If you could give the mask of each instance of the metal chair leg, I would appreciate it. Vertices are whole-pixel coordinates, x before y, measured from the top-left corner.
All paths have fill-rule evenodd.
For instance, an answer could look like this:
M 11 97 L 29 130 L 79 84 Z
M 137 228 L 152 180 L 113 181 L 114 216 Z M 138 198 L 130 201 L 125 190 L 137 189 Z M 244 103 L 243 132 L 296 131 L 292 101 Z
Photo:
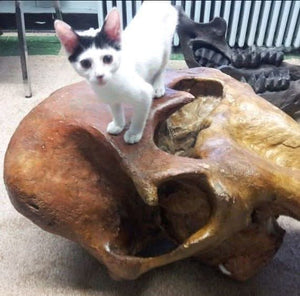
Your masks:
M 54 6 L 56 14 L 56 18 L 60 20 L 63 20 L 62 14 L 60 6 L 60 1 L 58 0 L 54 0 Z
M 26 41 L 25 34 L 25 30 L 24 15 L 21 6 L 21 1 L 17 0 L 15 0 L 16 14 L 16 21 L 17 25 L 18 37 L 20 52 L 21 65 L 22 71 L 23 81 L 25 92 L 25 97 L 27 97 L 28 98 L 32 96 L 32 92 L 31 85 L 30 77 L 28 69 L 28 54 Z

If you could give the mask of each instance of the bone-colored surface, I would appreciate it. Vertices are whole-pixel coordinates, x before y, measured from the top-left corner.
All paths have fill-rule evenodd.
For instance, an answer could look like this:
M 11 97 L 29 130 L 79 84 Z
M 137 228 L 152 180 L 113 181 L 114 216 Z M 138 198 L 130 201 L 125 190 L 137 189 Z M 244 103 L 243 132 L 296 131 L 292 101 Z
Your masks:
M 299 288 L 299 223 L 294 220 L 280 218 L 281 224 L 287 231 L 284 243 L 277 256 L 263 271 L 248 282 L 240 284 L 223 277 L 211 269 L 190 260 L 176 263 L 147 274 L 134 282 L 113 282 L 107 275 L 105 270 L 92 258 L 78 246 L 70 242 L 42 231 L 19 214 L 12 208 L 2 186 L 1 191 L 5 197 L 1 206 L 2 212 L 0 219 L 1 226 L 0 257 L 1 274 L 0 291 L 2 295 L 155 295 L 159 294 L 170 295 L 246 295 L 250 293 L 257 295 L 297 295 Z M 41 88 L 38 92 L 37 96 L 30 101 L 24 99 L 21 85 L 17 88 L 11 75 L 10 84 L 2 84 L 1 113 L 1 120 L 3 139 L 1 147 L 1 154 L 5 151 L 8 141 L 18 123 L 31 108 L 38 102 L 59 87 L 70 83 L 72 79 L 72 71 L 68 72 L 64 68 L 69 66 L 61 59 L 58 64 L 50 63 L 48 59 L 40 58 L 41 62 L 38 65 L 36 57 L 34 70 L 44 68 L 44 78 L 37 70 L 32 80 L 40 81 Z M 11 59 L 6 63 L 18 63 L 17 59 Z M 61 81 L 57 81 L 57 77 L 61 77 Z M 73 79 L 78 79 L 74 74 Z M 61 72 L 57 71 L 58 66 Z M 54 83 L 49 83 L 50 79 Z

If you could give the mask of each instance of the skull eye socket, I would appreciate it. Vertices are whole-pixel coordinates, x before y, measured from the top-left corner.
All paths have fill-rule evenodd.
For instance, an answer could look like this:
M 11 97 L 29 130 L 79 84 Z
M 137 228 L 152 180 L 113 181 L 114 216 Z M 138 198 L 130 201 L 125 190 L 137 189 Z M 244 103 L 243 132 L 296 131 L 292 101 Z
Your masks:
M 113 60 L 113 56 L 111 55 L 105 55 L 103 58 L 103 62 L 106 64 L 111 64 Z
M 91 61 L 88 59 L 84 59 L 80 61 L 80 65 L 85 69 L 89 69 L 91 66 Z

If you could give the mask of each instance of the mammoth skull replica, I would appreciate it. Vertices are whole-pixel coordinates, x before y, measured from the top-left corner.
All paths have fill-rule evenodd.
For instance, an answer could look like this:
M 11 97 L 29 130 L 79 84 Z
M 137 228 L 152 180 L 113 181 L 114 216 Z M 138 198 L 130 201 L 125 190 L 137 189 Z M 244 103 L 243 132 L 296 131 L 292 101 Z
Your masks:
M 244 280 L 252 276 L 274 256 L 282 241 L 284 232 L 276 222 L 278 215 L 286 215 L 300 220 L 300 127 L 293 119 L 254 93 L 250 87 L 235 80 L 217 70 L 206 68 L 197 68 L 185 70 L 168 72 L 166 81 L 169 88 L 163 98 L 154 100 L 143 138 L 139 144 L 126 145 L 120 136 L 106 135 L 105 128 L 111 119 L 106 105 L 99 103 L 85 81 L 58 90 L 29 113 L 23 120 L 13 136 L 6 153 L 4 178 L 11 201 L 17 210 L 45 230 L 65 237 L 77 242 L 106 266 L 111 275 L 117 279 L 134 279 L 151 269 L 189 257 L 196 257 L 205 263 L 219 268 L 222 272 L 235 279 Z

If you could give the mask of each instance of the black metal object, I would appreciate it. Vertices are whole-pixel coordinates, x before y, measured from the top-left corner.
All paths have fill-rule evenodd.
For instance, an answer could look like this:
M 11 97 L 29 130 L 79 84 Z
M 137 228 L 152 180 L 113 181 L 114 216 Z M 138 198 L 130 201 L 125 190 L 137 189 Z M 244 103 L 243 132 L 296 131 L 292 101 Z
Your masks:
M 209 23 L 197 23 L 192 20 L 179 8 L 180 16 L 179 24 L 177 29 L 180 41 L 180 45 L 184 55 L 186 63 L 190 68 L 195 67 L 204 66 L 217 68 L 221 66 L 230 64 L 232 52 L 231 48 L 227 44 L 225 40 L 225 35 L 227 28 L 226 21 L 221 18 L 215 18 Z
M 19 47 L 20 49 L 20 55 L 22 74 L 23 81 L 25 92 L 25 97 L 30 98 L 32 95 L 31 82 L 30 75 L 28 67 L 28 53 L 25 32 L 25 27 L 24 14 L 22 10 L 22 4 L 20 0 L 15 0 L 15 18 L 18 36 Z M 62 15 L 60 7 L 60 3 L 59 0 L 55 0 L 54 5 L 56 13 L 57 18 L 62 19 Z
M 63 20 L 62 11 L 61 12 L 60 1 L 58 0 L 54 0 L 54 6 L 57 20 L 58 19 Z
M 31 84 L 30 77 L 28 69 L 28 54 L 26 40 L 25 35 L 25 31 L 24 16 L 23 12 L 21 8 L 21 1 L 17 0 L 15 1 L 16 15 L 16 19 L 18 35 L 19 44 L 20 50 L 20 54 L 22 73 L 23 80 L 25 92 L 25 97 L 29 98 L 30 97 L 32 96 Z
M 209 23 L 198 23 L 193 21 L 184 13 L 182 9 L 178 8 L 180 12 L 180 19 L 178 27 L 178 33 L 180 41 L 180 45 L 186 62 L 189 68 L 198 67 L 211 67 L 216 68 L 240 81 L 245 82 L 251 85 L 255 92 L 283 110 L 291 116 L 295 118 L 300 117 L 300 66 L 293 65 L 283 62 L 284 54 L 282 50 L 274 48 L 251 47 L 240 49 L 229 48 L 225 38 L 227 29 L 227 25 L 225 20 L 219 17 L 215 18 Z

